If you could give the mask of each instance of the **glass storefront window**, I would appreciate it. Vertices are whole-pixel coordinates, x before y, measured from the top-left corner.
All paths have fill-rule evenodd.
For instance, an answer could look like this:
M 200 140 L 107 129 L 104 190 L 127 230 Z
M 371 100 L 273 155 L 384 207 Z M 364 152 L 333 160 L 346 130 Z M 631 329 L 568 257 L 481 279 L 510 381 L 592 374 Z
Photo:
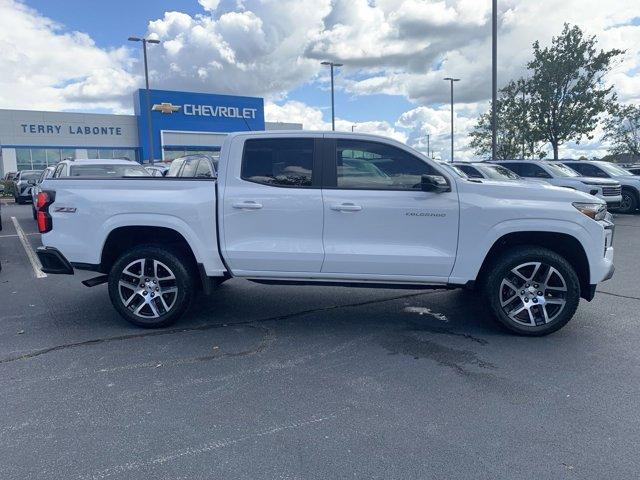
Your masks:
M 44 169 L 47 165 L 46 149 L 33 148 L 31 149 L 32 165 L 33 170 L 40 170 Z
M 114 149 L 113 152 L 113 158 L 125 158 L 129 160 L 132 160 L 137 161 L 137 157 L 136 152 L 134 149 Z
M 98 153 L 98 149 L 87 149 L 87 158 L 90 159 L 97 159 L 99 158 Z
M 27 148 L 15 148 L 16 152 L 17 168 L 19 170 L 28 170 L 32 168 L 31 159 L 31 149 Z
M 67 149 L 63 148 L 62 150 L 61 148 L 61 158 L 64 159 L 75 159 L 76 155 L 76 150 L 74 149 Z
M 47 166 L 54 165 L 58 163 L 61 159 L 61 150 L 56 148 L 57 149 L 46 149 L 46 154 Z

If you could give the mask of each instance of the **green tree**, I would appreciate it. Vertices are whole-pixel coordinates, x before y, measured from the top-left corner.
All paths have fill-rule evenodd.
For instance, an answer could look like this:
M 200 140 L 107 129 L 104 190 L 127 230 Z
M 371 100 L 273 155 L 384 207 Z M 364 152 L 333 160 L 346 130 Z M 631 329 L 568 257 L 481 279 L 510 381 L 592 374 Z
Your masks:
M 529 81 L 531 104 L 530 112 L 536 138 L 541 141 L 548 142 L 552 145 L 554 159 L 558 159 L 558 147 L 569 140 L 578 143 L 584 137 L 593 138 L 593 132 L 602 114 L 608 111 L 615 100 L 615 95 L 612 91 L 613 86 L 605 87 L 603 79 L 615 58 L 623 53 L 622 49 L 614 49 L 607 51 L 596 49 L 596 36 L 586 37 L 579 27 L 565 24 L 561 35 L 553 38 L 550 46 L 542 48 L 537 40 L 533 45 L 533 60 L 528 63 L 527 67 L 531 72 Z
M 528 83 L 523 79 L 510 82 L 500 90 L 500 94 L 497 104 L 497 144 L 496 155 L 498 159 L 530 158 L 544 155 L 539 148 L 533 130 L 529 113 L 530 107 L 530 99 L 528 93 Z M 491 158 L 492 148 L 491 110 L 480 115 L 476 124 L 470 134 L 471 139 L 470 144 L 476 155 L 489 159 Z
M 604 140 L 608 140 L 612 146 L 609 149 L 609 153 L 614 155 L 619 154 L 629 154 L 635 156 L 640 156 L 640 107 L 632 105 L 625 106 L 617 105 L 612 109 L 610 116 L 605 121 L 604 125 L 605 133 Z

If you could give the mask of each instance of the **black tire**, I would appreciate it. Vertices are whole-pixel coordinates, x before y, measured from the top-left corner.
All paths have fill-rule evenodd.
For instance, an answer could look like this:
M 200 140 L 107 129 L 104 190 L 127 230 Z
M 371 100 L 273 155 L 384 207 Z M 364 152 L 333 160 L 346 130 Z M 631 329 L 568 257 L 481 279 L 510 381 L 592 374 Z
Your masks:
M 25 202 L 18 196 L 16 197 L 15 198 L 15 203 L 19 205 L 23 205 Z
M 110 270 L 108 286 L 111 302 L 120 315 L 131 323 L 144 328 L 158 328 L 167 326 L 175 322 L 190 306 L 197 285 L 195 270 L 190 259 L 182 252 L 162 246 L 150 245 L 141 245 L 127 251 L 118 258 Z M 174 286 L 177 290 L 174 297 L 173 293 L 162 294 L 162 291 L 170 291 Z M 174 279 L 163 281 L 162 277 L 168 278 L 167 273 L 173 275 Z M 140 271 L 143 264 L 145 269 L 144 274 Z M 120 280 L 129 285 L 125 286 L 120 284 Z M 139 278 L 134 286 L 133 279 Z M 145 260 L 142 265 L 139 260 Z M 156 288 L 159 292 L 156 296 Z
M 37 212 L 35 206 L 32 205 L 32 215 L 34 220 L 37 220 Z
M 482 291 L 485 301 L 496 319 L 511 332 L 527 336 L 543 336 L 558 330 L 568 323 L 575 313 L 579 303 L 581 294 L 579 278 L 571 264 L 563 257 L 549 249 L 533 246 L 519 246 L 506 251 L 491 264 L 484 278 Z M 533 274 L 531 280 L 525 280 L 529 273 Z M 512 270 L 517 270 L 521 276 L 516 275 Z M 521 322 L 532 322 L 528 326 Z M 513 314 L 522 308 L 521 313 Z M 565 301 L 562 307 L 558 304 Z M 541 265 L 536 269 L 537 262 Z
M 637 196 L 634 191 L 627 188 L 622 190 L 622 200 L 620 206 L 615 209 L 616 213 L 627 214 L 633 214 L 637 210 L 638 206 L 638 200 Z

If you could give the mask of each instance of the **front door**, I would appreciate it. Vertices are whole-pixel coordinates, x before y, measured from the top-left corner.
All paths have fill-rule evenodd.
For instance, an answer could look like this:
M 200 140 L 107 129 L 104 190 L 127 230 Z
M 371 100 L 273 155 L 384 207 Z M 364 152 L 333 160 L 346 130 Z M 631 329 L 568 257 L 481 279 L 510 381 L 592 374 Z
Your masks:
M 321 139 L 321 135 L 316 138 L 302 137 L 249 138 L 244 143 L 244 148 L 236 153 L 243 156 L 241 164 L 234 163 L 229 167 L 237 170 L 226 172 L 223 199 L 223 225 L 221 242 L 224 256 L 231 271 L 238 276 L 270 276 L 273 272 L 316 273 L 320 271 L 324 254 L 322 242 L 323 210 L 319 161 L 316 154 L 316 145 Z
M 420 187 L 422 174 L 443 174 L 438 167 L 399 147 L 373 141 L 345 139 L 326 134 L 330 158 L 325 162 L 324 213 L 324 238 L 325 258 L 322 268 L 322 273 L 359 274 L 374 276 L 398 276 L 397 280 L 404 281 L 417 277 L 429 277 L 434 281 L 444 281 L 450 274 L 456 257 L 459 209 L 455 184 L 449 179 L 453 191 L 445 193 L 423 192 Z

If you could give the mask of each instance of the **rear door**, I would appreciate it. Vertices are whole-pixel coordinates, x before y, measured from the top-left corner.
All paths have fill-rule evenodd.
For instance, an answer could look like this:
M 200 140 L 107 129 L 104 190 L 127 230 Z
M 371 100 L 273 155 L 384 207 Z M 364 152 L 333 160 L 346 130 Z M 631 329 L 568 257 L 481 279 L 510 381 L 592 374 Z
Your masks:
M 455 183 L 449 176 L 433 165 L 405 150 L 382 142 L 344 138 L 327 134 L 328 154 L 326 159 L 323 194 L 324 200 L 324 235 L 325 259 L 322 269 L 323 273 L 366 275 L 368 279 L 396 276 L 399 281 L 420 277 L 430 277 L 434 281 L 445 281 L 450 274 L 456 257 L 459 211 L 459 206 Z M 453 191 L 446 193 L 423 192 L 420 185 L 423 173 L 441 175 L 448 179 Z
M 222 224 L 221 231 L 225 237 L 221 239 L 223 255 L 235 276 L 273 276 L 276 272 L 285 277 L 288 271 L 294 276 L 306 273 L 320 272 L 324 254 L 322 242 L 323 216 L 322 192 L 320 188 L 321 168 L 318 146 L 322 135 L 292 135 L 290 136 L 277 135 L 273 137 L 249 138 L 238 137 L 231 146 L 230 157 L 221 176 L 224 180 Z

